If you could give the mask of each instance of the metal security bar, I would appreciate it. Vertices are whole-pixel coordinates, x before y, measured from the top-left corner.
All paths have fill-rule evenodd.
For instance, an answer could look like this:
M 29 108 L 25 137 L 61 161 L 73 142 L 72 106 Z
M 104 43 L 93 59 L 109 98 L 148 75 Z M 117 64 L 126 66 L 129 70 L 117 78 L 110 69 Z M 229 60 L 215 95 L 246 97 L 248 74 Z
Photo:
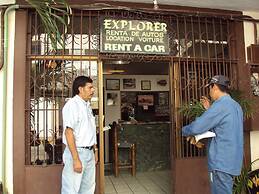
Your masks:
M 173 80 L 174 96 L 173 101 L 174 113 L 173 118 L 175 126 L 173 137 L 174 137 L 173 144 L 175 148 L 174 153 L 177 158 L 204 156 L 206 153 L 204 149 L 198 149 L 187 141 L 185 137 L 182 137 L 181 131 L 182 127 L 190 122 L 190 120 L 179 113 L 179 108 L 185 104 L 190 104 L 204 96 L 208 96 L 208 88 L 204 87 L 212 76 L 219 74 L 225 75 L 230 78 L 232 87 L 236 89 L 237 67 L 237 63 L 235 51 L 235 32 L 233 28 L 234 22 L 227 19 L 217 18 L 186 16 L 178 16 L 171 19 L 172 36 L 175 49 L 174 57 L 172 57 Z
M 26 164 L 46 164 L 61 163 L 62 143 L 62 127 L 61 110 L 67 98 L 71 97 L 71 88 L 72 80 L 78 75 L 88 75 L 94 78 L 97 84 L 97 60 L 114 59 L 124 59 L 128 61 L 170 61 L 172 66 L 172 93 L 174 97 L 172 103 L 173 121 L 172 134 L 173 132 L 172 147 L 176 157 L 180 158 L 184 157 L 205 156 L 204 150 L 198 150 L 181 137 L 181 129 L 183 125 L 187 124 L 188 120 L 178 113 L 178 108 L 185 103 L 191 103 L 194 99 L 198 99 L 203 95 L 208 95 L 208 91 L 203 87 L 211 76 L 217 74 L 221 74 L 229 76 L 233 87 L 236 87 L 236 72 L 237 58 L 236 54 L 235 23 L 231 18 L 211 16 L 193 15 L 178 12 L 176 13 L 152 13 L 136 10 L 116 10 L 99 9 L 99 11 L 82 10 L 74 9 L 71 18 L 71 22 L 66 33 L 64 26 L 60 26 L 60 30 L 63 32 L 65 48 L 57 45 L 59 49 L 54 53 L 48 37 L 37 15 L 34 11 L 29 11 L 28 24 L 28 44 L 27 59 L 28 63 L 27 74 L 26 113 Z M 108 53 L 100 53 L 100 18 L 103 17 L 166 22 L 169 37 L 170 51 L 169 55 L 120 54 Z M 98 101 L 98 94 L 95 99 Z
M 173 69 L 175 76 L 173 82 L 175 90 L 174 97 L 174 101 L 175 113 L 174 117 L 175 125 L 174 135 L 175 139 L 174 144 L 175 148 L 175 155 L 179 158 L 187 157 L 204 156 L 206 153 L 204 149 L 198 149 L 187 141 L 185 137 L 182 137 L 181 132 L 182 127 L 190 122 L 190 120 L 179 113 L 179 108 L 184 104 L 190 104 L 195 102 L 195 100 L 199 100 L 202 96 L 208 96 L 208 88 L 203 87 L 208 83 L 209 78 L 213 75 L 222 74 L 232 78 L 232 86 L 234 86 L 234 81 L 233 77 L 236 77 L 236 69 L 230 66 L 236 66 L 227 62 L 223 63 L 209 62 L 211 63 L 205 62 L 182 61 L 178 61 L 173 63 L 174 67 Z M 205 68 L 209 66 L 211 68 Z M 218 71 L 219 68 L 222 71 Z
M 61 111 L 64 104 L 72 95 L 72 82 L 74 78 L 80 75 L 90 76 L 93 80 L 96 88 L 98 83 L 97 74 L 98 74 L 97 67 L 97 61 L 80 61 L 58 60 L 45 59 L 43 60 L 31 60 L 31 70 L 28 79 L 29 84 L 27 102 L 27 127 L 30 131 L 27 135 L 27 162 L 30 164 L 43 164 L 62 163 L 62 133 L 63 129 L 62 124 L 62 113 Z M 98 93 L 96 89 L 95 95 L 91 102 L 93 109 L 98 109 Z
M 98 83 L 98 70 L 97 59 L 99 39 L 98 14 L 93 17 L 91 12 L 75 11 L 71 19 L 71 23 L 66 33 L 63 30 L 65 48 L 58 45 L 58 50 L 54 52 L 49 41 L 49 37 L 45 32 L 40 22 L 39 18 L 35 12 L 30 12 L 29 16 L 28 37 L 29 42 L 28 47 L 28 53 L 27 57 L 28 61 L 27 77 L 26 116 L 26 164 L 38 165 L 47 164 L 57 164 L 62 163 L 62 155 L 63 151 L 62 144 L 62 133 L 63 129 L 62 122 L 62 115 L 61 111 L 66 101 L 72 97 L 72 83 L 75 77 L 82 75 L 89 76 L 93 79 L 95 88 L 95 94 L 91 101 L 93 111 L 97 112 L 98 106 L 98 91 L 97 87 Z M 65 27 L 60 26 L 61 32 Z

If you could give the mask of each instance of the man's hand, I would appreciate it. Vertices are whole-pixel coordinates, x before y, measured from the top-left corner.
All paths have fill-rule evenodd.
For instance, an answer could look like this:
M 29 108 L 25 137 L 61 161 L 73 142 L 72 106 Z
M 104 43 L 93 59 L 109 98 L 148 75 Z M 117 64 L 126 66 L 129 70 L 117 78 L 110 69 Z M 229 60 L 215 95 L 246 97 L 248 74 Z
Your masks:
M 96 152 L 94 153 L 95 155 L 95 165 L 97 165 L 98 161 L 98 149 L 94 151 Z
M 195 145 L 196 143 L 195 137 L 193 136 L 188 136 L 187 138 L 187 142 L 188 140 L 191 144 Z
M 200 148 L 204 147 L 204 144 L 198 141 L 197 143 L 194 136 L 188 136 L 187 139 L 188 142 L 189 140 L 191 144 L 197 146 L 195 147 Z
M 82 172 L 82 164 L 80 160 L 81 159 L 77 159 L 73 161 L 73 168 L 75 172 L 80 173 Z
M 201 142 L 198 142 L 194 145 L 198 148 L 203 148 L 204 146 L 205 145 Z
M 200 101 L 205 109 L 207 110 L 210 106 L 210 101 L 206 96 L 202 96 L 200 100 Z

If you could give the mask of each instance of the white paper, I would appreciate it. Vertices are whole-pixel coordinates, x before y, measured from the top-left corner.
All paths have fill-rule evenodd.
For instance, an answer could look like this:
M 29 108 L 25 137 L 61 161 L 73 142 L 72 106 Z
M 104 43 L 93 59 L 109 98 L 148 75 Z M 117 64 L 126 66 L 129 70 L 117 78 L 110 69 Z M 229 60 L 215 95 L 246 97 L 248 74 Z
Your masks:
M 111 127 L 109 126 L 105 126 L 104 128 L 103 126 L 103 131 L 106 131 L 111 129 Z
M 197 142 L 202 139 L 207 138 L 211 138 L 216 136 L 216 134 L 215 133 L 210 131 L 207 131 L 201 134 L 196 135 L 194 136 L 196 141 Z
M 144 105 L 143 108 L 144 110 L 148 110 L 148 106 L 146 105 Z

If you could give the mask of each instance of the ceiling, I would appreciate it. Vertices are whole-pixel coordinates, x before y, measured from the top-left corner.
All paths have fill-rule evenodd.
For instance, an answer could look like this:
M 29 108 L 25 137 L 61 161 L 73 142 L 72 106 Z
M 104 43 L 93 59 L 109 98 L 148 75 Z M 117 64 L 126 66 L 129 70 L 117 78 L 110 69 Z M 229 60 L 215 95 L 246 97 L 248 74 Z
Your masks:
M 168 74 L 168 62 L 157 62 L 151 61 L 153 62 L 132 62 L 128 64 L 115 64 L 110 62 L 108 63 L 104 62 L 103 66 L 103 70 L 104 74 L 110 74 L 109 71 L 112 70 L 122 70 L 125 72 L 117 73 L 111 73 L 114 74 L 119 74 L 138 75 L 164 75 Z
M 157 0 L 158 4 L 173 5 L 185 6 L 196 7 L 204 8 L 221 9 L 227 10 L 244 11 L 255 11 L 259 12 L 259 0 Z M 118 0 L 116 1 L 125 2 L 152 3 L 153 5 L 153 0 Z

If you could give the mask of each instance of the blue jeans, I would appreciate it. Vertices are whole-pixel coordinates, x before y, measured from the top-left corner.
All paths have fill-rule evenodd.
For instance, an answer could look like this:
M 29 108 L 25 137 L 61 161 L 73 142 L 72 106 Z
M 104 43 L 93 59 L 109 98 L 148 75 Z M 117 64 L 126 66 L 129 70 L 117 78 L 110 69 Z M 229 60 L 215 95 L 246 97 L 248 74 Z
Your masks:
M 74 172 L 73 167 L 73 161 L 72 156 L 68 148 L 67 146 L 63 154 L 63 158 L 64 166 L 62 174 L 62 183 L 61 194 L 94 194 L 95 188 L 95 159 L 94 155 L 93 150 L 86 149 L 82 148 L 77 148 L 80 160 L 81 160 L 83 168 L 82 173 L 78 173 Z
M 227 173 L 215 170 L 216 171 L 213 171 L 209 172 L 209 176 L 211 191 L 212 194 L 232 194 L 233 182 L 233 176 Z

